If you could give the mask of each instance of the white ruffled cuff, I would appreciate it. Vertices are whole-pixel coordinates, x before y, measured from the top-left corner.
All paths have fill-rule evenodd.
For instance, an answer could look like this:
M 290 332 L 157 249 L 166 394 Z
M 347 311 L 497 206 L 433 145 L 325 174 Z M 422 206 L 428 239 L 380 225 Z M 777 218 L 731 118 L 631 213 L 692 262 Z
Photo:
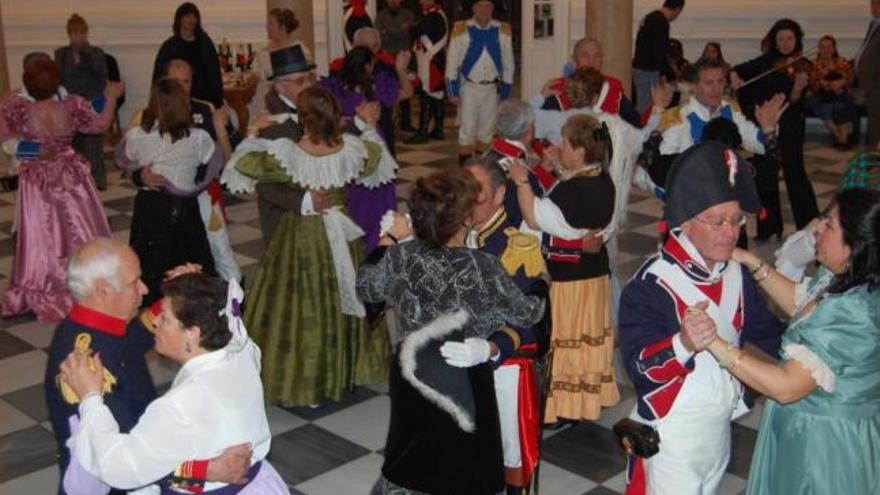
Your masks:
M 257 181 L 240 173 L 235 166 L 239 159 L 251 152 L 263 152 L 267 151 L 271 141 L 263 138 L 249 137 L 240 142 L 229 159 L 220 178 L 220 182 L 228 187 L 229 191 L 237 194 L 253 192 Z
M 836 381 L 836 375 L 818 355 L 802 344 L 793 344 L 784 345 L 783 352 L 788 358 L 796 360 L 809 371 L 819 387 L 830 393 L 834 392 Z
M 382 151 L 380 160 L 375 171 L 371 174 L 357 180 L 356 183 L 371 189 L 374 189 L 391 182 L 396 178 L 396 172 L 398 168 L 398 164 L 390 152 L 381 136 L 371 127 L 367 127 L 362 132 L 361 139 L 379 145 Z

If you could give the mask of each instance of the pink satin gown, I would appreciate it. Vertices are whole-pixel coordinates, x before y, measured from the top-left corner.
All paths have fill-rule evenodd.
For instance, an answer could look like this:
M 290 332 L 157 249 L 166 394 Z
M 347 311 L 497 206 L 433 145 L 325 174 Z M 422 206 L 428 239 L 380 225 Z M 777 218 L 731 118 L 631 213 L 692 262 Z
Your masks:
M 70 310 L 72 300 L 66 285 L 66 269 L 69 258 L 80 245 L 95 237 L 110 237 L 111 232 L 91 175 L 89 163 L 72 149 L 71 143 L 75 133 L 104 133 L 113 115 L 108 109 L 97 115 L 86 100 L 72 94 L 62 101 L 53 99 L 34 101 L 19 93 L 13 93 L 0 106 L 0 140 L 13 138 L 39 142 L 42 148 L 56 152 L 52 160 L 24 160 L 18 169 L 19 186 L 15 212 L 15 223 L 17 231 L 15 258 L 9 285 L 0 301 L 0 312 L 4 317 L 33 311 L 40 320 L 60 320 Z

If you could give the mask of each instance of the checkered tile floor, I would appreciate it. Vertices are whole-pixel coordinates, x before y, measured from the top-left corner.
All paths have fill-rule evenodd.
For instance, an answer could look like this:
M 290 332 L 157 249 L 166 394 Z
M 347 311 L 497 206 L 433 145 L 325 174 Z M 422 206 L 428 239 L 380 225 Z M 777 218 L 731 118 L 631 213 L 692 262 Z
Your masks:
M 325 404 L 318 408 L 267 409 L 274 440 L 270 459 L 296 494 L 325 495 L 366 494 L 379 473 L 389 414 L 389 401 L 384 384 L 360 389 L 341 404 Z M 53 326 L 35 321 L 32 316 L 0 319 L 0 495 L 53 494 L 58 478 L 55 447 L 44 403 L 42 382 Z M 614 494 L 624 491 L 624 455 L 614 441 L 610 426 L 629 411 L 634 402 L 633 390 L 621 377 L 623 401 L 605 412 L 600 421 L 546 431 L 540 477 L 542 495 Z M 642 258 L 656 249 L 656 222 L 662 210 L 657 200 L 634 191 L 628 230 L 621 234 L 617 274 L 624 282 L 641 262 Z M 264 248 L 260 236 L 256 205 L 251 198 L 228 198 L 231 242 L 250 281 Z M 457 163 L 453 143 L 449 141 L 416 146 L 399 145 L 400 173 L 398 192 L 401 201 L 408 197 L 412 182 L 420 176 Z M 761 414 L 760 407 L 736 423 L 733 430 L 733 455 L 720 494 L 742 493 Z M 820 144 L 817 137 L 806 149 L 808 168 L 822 208 L 829 202 L 850 153 L 841 153 Z M 114 236 L 127 242 L 134 190 L 114 172 L 108 189 L 101 194 Z M 0 289 L 5 289 L 14 253 L 14 243 L 9 233 L 13 213 L 14 193 L 0 193 Z M 174 365 L 152 354 L 151 367 L 156 382 L 166 388 L 175 373 Z M 764 257 L 771 256 L 777 244 L 770 242 L 754 246 Z M 786 233 L 793 232 L 791 216 L 785 204 Z M 454 130 L 449 127 L 447 134 L 454 139 Z

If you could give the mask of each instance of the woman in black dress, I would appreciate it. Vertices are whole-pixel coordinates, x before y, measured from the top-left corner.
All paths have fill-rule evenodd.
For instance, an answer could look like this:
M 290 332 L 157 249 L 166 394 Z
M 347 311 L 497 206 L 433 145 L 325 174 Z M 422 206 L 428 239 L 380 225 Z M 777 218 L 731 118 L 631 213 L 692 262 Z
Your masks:
M 789 106 L 779 121 L 780 161 L 768 156 L 756 157 L 756 184 L 765 212 L 758 217 L 756 239 L 763 240 L 775 235 L 782 237 L 783 228 L 778 181 L 780 164 L 783 172 L 796 226 L 799 231 L 819 214 L 814 192 L 805 170 L 803 152 L 805 133 L 805 119 L 803 101 L 804 92 L 809 82 L 809 62 L 797 59 L 801 56 L 803 31 L 798 23 L 789 19 L 781 19 L 774 24 L 766 38 L 768 45 L 763 55 L 734 67 L 730 74 L 732 89 L 738 90 L 738 98 L 746 115 L 753 120 L 756 106 L 780 93 L 787 96 Z M 780 67 L 776 71 L 741 89 L 742 83 L 775 67 Z
M 173 59 L 182 59 L 188 62 L 192 70 L 192 82 L 191 97 L 209 102 L 216 108 L 223 107 L 223 82 L 218 56 L 213 39 L 202 29 L 200 12 L 194 3 L 186 2 L 179 6 L 175 13 L 172 36 L 163 43 L 156 57 L 152 78 L 154 84 L 161 78 L 169 61 Z M 245 126 L 246 122 L 238 125 Z
M 390 370 L 391 419 L 381 477 L 372 490 L 373 495 L 415 495 L 420 494 L 493 495 L 504 490 L 504 471 L 492 361 L 499 358 L 499 348 L 487 337 L 502 330 L 505 324 L 531 326 L 543 318 L 544 303 L 536 297 L 523 295 L 495 256 L 464 247 L 480 186 L 469 172 L 457 168 L 417 180 L 408 204 L 412 218 L 412 230 L 400 216 L 362 267 L 357 280 L 358 293 L 364 301 L 393 305 L 400 341 Z M 414 240 L 397 244 L 395 240 L 412 235 Z

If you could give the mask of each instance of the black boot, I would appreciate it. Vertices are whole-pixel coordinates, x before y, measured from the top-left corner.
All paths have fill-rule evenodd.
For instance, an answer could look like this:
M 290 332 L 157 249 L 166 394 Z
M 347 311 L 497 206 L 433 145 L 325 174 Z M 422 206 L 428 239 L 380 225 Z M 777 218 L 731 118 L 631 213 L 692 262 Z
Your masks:
M 434 120 L 434 128 L 428 136 L 430 139 L 437 140 L 445 140 L 444 124 L 445 116 L 445 101 L 442 99 L 435 99 L 431 98 Z
M 428 136 L 427 131 L 429 122 L 433 113 L 431 101 L 433 99 L 426 95 L 422 95 L 420 99 L 419 127 L 416 133 L 404 141 L 407 144 L 421 144 L 428 141 Z
M 402 132 L 415 133 L 416 131 L 412 124 L 411 115 L 411 99 L 407 99 L 400 102 L 399 107 L 399 127 Z

